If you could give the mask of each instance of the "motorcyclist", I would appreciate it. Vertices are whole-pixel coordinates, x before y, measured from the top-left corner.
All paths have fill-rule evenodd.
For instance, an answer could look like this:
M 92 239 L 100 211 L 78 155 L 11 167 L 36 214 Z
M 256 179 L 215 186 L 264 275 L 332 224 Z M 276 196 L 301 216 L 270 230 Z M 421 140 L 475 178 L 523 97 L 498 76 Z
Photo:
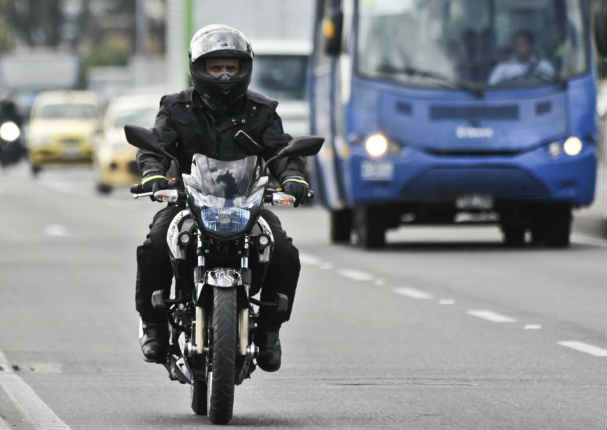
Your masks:
M 26 150 L 22 143 L 22 138 L 19 137 L 22 124 L 22 118 L 18 111 L 16 104 L 10 98 L 0 95 L 0 126 L 12 121 L 13 127 L 17 126 L 18 136 L 14 141 L 4 141 L 4 137 L 0 128 L 0 165 L 4 166 L 5 165 L 17 162 L 25 154 Z
M 267 159 L 288 143 L 291 137 L 284 133 L 281 120 L 276 112 L 277 102 L 247 90 L 251 77 L 253 62 L 253 52 L 250 44 L 240 31 L 224 25 L 209 25 L 198 30 L 191 39 L 189 54 L 189 66 L 193 88 L 162 97 L 153 131 L 161 143 L 179 159 L 182 171 L 170 173 L 170 160 L 157 154 L 139 149 L 137 161 L 142 177 L 142 188 L 148 192 L 166 187 L 169 176 L 189 172 L 193 153 L 201 153 L 221 160 L 235 160 L 254 154 Z M 166 239 L 166 234 L 169 224 L 180 208 L 168 205 L 154 216 L 147 238 L 137 250 L 136 306 L 141 318 L 140 344 L 146 361 L 159 362 L 165 357 L 168 340 L 167 314 L 151 307 L 151 296 L 154 290 L 169 288 L 172 275 Z M 265 371 L 277 371 L 281 364 L 281 350 L 279 332 L 282 323 L 289 319 L 300 270 L 298 251 L 281 226 L 279 219 L 271 211 L 265 210 L 262 214 L 272 229 L 275 245 L 261 293 L 262 301 L 274 301 L 277 293 L 285 294 L 289 299 L 289 309 L 286 315 L 277 313 L 274 308 L 262 307 L 256 341 L 261 351 L 256 362 Z M 275 160 L 270 166 L 271 172 L 280 182 L 284 191 L 296 197 L 297 203 L 303 203 L 310 187 L 305 178 L 305 161 L 300 157 Z M 251 139 L 234 136 L 240 130 L 244 130 Z

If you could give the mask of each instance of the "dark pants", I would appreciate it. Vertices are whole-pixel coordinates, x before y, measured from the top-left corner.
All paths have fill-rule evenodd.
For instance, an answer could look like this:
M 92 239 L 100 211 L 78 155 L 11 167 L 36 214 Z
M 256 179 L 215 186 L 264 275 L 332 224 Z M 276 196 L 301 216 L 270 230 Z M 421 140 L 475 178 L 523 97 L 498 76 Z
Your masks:
M 137 248 L 136 308 L 145 322 L 161 322 L 166 321 L 166 314 L 152 309 L 151 298 L 153 292 L 160 289 L 169 290 L 172 278 L 172 271 L 166 239 L 167 231 L 171 221 L 181 208 L 174 206 L 168 206 L 156 213 L 150 225 L 150 230 L 144 243 Z M 260 312 L 260 327 L 265 328 L 273 328 L 288 320 L 291 313 L 300 270 L 299 252 L 283 229 L 277 216 L 270 211 L 264 209 L 261 214 L 272 230 L 275 242 L 271 259 L 261 291 L 261 300 L 266 301 L 275 301 L 277 293 L 285 294 L 289 300 L 289 308 L 286 314 L 279 315 L 271 308 L 262 308 Z M 253 257 L 250 261 L 253 272 L 261 269 Z

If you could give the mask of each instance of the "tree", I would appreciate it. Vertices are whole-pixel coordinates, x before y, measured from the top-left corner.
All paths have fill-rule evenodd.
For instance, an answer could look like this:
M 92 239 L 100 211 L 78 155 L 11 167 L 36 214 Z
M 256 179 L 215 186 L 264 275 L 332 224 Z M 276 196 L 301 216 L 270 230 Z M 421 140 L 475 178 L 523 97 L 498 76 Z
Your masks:
M 26 44 L 30 46 L 46 46 L 57 47 L 61 42 L 61 33 L 63 28 L 64 18 L 62 6 L 63 0 L 0 0 L 0 12 L 6 19 L 6 24 L 10 26 L 15 35 Z

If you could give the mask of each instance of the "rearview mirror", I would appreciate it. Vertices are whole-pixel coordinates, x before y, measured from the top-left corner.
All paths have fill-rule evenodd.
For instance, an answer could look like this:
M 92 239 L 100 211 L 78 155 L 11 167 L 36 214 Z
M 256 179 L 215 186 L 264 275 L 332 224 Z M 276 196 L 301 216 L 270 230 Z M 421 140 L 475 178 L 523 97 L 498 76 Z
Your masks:
M 149 130 L 141 127 L 135 126 L 126 125 L 124 129 L 127 141 L 132 145 L 138 148 L 158 153 L 166 153 L 157 139 L 155 135 Z
M 343 14 L 340 12 L 335 12 L 330 17 L 326 17 L 321 23 L 324 42 L 324 49 L 326 54 L 330 56 L 338 56 L 341 52 L 341 48 L 343 21 Z
M 607 11 L 602 10 L 596 13 L 594 17 L 594 33 L 595 41 L 597 49 L 602 57 L 607 57 Z
M 305 136 L 303 137 L 295 138 L 277 154 L 277 158 L 296 156 L 311 156 L 318 153 L 324 142 L 324 138 L 315 136 Z

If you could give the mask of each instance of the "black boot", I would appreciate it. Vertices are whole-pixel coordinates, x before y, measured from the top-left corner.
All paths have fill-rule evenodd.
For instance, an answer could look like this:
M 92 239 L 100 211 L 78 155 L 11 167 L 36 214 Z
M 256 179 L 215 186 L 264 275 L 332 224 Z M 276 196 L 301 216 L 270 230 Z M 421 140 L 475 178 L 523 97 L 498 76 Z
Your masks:
M 257 359 L 257 363 L 262 370 L 269 372 L 274 372 L 280 369 L 281 365 L 281 346 L 279 336 L 279 328 L 271 328 L 273 329 L 260 330 L 257 341 L 256 342 L 260 349 L 259 355 Z
M 156 323 L 142 321 L 142 334 L 139 339 L 139 342 L 146 362 L 160 363 L 164 363 L 166 356 L 168 344 L 168 327 L 166 322 Z

